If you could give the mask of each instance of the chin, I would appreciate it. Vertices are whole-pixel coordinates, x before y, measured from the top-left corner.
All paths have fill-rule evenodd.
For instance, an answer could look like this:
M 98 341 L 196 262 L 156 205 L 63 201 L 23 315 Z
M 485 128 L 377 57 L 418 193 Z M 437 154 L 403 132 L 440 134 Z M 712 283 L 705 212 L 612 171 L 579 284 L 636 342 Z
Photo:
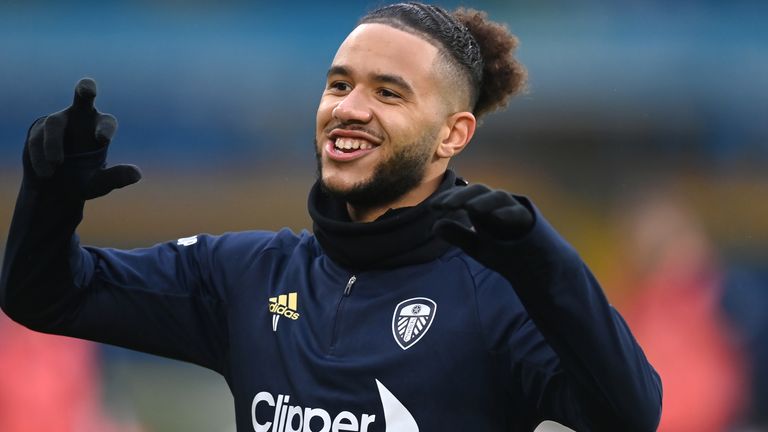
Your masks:
M 358 163 L 338 163 L 328 160 L 324 157 L 322 161 L 321 178 L 323 183 L 328 188 L 339 191 L 347 191 L 371 179 L 373 169 Z
M 343 194 L 350 191 L 363 182 L 367 179 L 360 178 L 349 173 L 338 172 L 338 170 L 330 170 L 324 169 L 323 174 L 321 179 L 324 186 L 327 189 L 334 192 Z M 331 171 L 333 172 L 326 172 Z

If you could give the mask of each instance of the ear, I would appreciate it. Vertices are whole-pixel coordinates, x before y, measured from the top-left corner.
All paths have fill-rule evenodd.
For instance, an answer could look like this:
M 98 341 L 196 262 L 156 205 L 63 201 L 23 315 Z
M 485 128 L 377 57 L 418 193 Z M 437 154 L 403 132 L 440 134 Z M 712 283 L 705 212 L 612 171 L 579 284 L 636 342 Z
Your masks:
M 458 154 L 464 149 L 471 139 L 475 131 L 477 122 L 475 117 L 471 112 L 463 111 L 451 115 L 447 120 L 443 132 L 442 139 L 438 145 L 436 152 L 436 156 L 440 158 L 450 158 Z

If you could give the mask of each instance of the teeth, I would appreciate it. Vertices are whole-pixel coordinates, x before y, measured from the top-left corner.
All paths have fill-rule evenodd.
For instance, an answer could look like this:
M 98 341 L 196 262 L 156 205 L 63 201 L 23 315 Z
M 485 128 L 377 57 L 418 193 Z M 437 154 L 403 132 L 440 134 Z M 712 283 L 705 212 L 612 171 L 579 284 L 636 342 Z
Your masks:
M 349 149 L 347 150 L 356 149 L 360 149 L 364 150 L 373 148 L 373 145 L 367 141 L 363 140 L 345 137 L 338 137 L 335 142 L 335 147 L 341 149 Z

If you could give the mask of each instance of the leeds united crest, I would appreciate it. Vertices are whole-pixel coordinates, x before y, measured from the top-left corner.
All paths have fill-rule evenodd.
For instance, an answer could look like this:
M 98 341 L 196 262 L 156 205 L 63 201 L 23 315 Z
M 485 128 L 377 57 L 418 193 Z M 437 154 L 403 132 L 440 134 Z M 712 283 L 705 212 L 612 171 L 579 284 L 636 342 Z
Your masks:
M 430 299 L 421 297 L 416 297 L 400 302 L 396 307 L 394 312 L 392 324 L 392 330 L 395 340 L 404 351 L 417 343 L 428 331 L 434 319 L 436 311 L 436 303 Z

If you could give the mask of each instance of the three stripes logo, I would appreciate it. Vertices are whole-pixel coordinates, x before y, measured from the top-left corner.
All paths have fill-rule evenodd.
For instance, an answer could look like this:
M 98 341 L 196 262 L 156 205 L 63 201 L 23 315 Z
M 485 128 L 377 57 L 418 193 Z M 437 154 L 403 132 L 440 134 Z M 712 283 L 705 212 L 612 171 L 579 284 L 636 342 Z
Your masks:
M 434 319 L 437 306 L 435 302 L 430 299 L 422 297 L 416 297 L 400 302 L 396 307 L 393 315 L 392 326 L 392 330 L 395 340 L 404 351 L 417 343 L 428 331 Z
M 301 315 L 297 312 L 298 306 L 298 296 L 296 292 L 291 292 L 293 293 L 284 294 L 269 298 L 269 311 L 273 314 L 272 323 L 273 332 L 276 332 L 279 320 L 281 316 L 294 320 L 298 319 Z

